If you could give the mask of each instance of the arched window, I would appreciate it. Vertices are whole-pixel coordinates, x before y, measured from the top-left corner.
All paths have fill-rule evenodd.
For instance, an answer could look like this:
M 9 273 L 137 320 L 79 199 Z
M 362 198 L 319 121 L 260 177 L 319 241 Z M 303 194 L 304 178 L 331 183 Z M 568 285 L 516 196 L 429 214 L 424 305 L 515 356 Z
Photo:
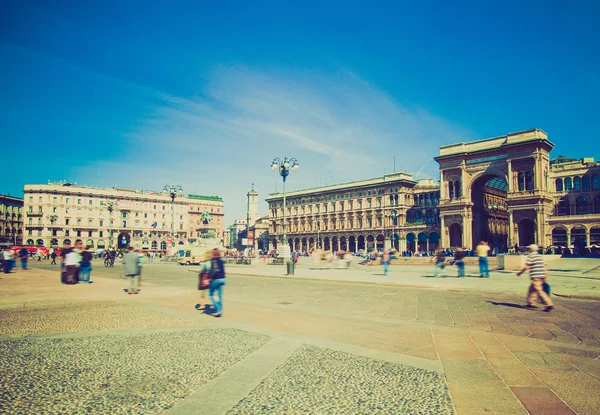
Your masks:
M 576 204 L 576 214 L 581 215 L 585 214 L 589 214 L 589 206 L 587 197 L 583 196 L 582 196 L 577 199 Z
M 556 191 L 558 192 L 562 192 L 563 190 L 563 180 L 561 178 L 557 178 L 555 184 L 556 182 Z
M 36 242 L 37 246 L 44 246 L 44 241 L 42 239 L 38 239 Z
M 161 250 L 165 250 L 167 249 L 167 245 L 166 241 L 162 241 L 161 244 Z
M 593 175 L 592 178 L 592 187 L 593 189 L 597 189 L 600 188 L 600 177 L 597 175 Z
M 600 195 L 599 195 L 595 197 L 594 202 L 594 211 L 596 214 L 600 214 Z
M 77 225 L 81 225 L 81 219 L 77 219 Z
M 582 188 L 585 189 L 590 189 L 590 177 L 586 175 L 587 176 L 583 176 L 582 181 Z
M 92 226 L 93 222 L 92 218 L 91 220 L 90 218 L 88 221 L 88 226 Z
M 32 225 L 32 218 L 29 218 L 28 220 L 28 224 L 31 225 Z
M 461 185 L 460 181 L 455 181 L 454 185 L 455 187 L 455 196 L 456 198 L 460 198 L 462 196 L 461 191 Z
M 103 225 L 103 220 L 100 220 L 99 222 L 99 226 L 102 227 Z
M 27 245 L 32 246 L 34 245 L 34 243 L 33 239 L 28 239 L 27 241 Z
M 155 249 L 154 250 L 158 248 L 158 246 L 157 241 L 152 241 L 151 245 L 151 249 Z
M 575 177 L 573 181 L 573 186 L 574 190 L 581 190 L 581 178 L 579 177 Z
M 449 197 L 450 199 L 454 199 L 454 186 L 452 181 L 450 181 L 449 184 Z
M 565 180 L 565 190 L 569 191 L 572 190 L 572 179 L 569 177 L 568 176 Z
M 533 174 L 529 171 L 525 173 L 525 189 L 528 190 L 532 190 L 534 189 L 533 180 Z
M 422 209 L 416 209 L 415 214 L 415 223 L 422 223 L 423 221 L 423 216 L 421 210 Z
M 518 190 L 520 191 L 524 191 L 525 189 L 525 176 L 523 172 L 519 172 L 518 175 Z

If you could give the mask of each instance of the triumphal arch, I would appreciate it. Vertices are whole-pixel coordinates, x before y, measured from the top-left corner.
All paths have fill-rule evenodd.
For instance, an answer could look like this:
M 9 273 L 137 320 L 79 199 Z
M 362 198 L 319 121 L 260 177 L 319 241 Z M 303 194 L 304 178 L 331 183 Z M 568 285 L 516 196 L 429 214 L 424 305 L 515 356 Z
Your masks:
M 538 128 L 514 133 L 499 137 L 444 146 L 440 148 L 440 155 L 435 158 L 440 167 L 441 183 L 439 208 L 440 212 L 441 246 L 474 248 L 481 239 L 502 251 L 515 245 L 524 246 L 533 243 L 544 245 L 547 219 L 552 214 L 554 206 L 549 180 L 550 163 L 549 152 L 554 146 L 548 139 L 546 133 Z

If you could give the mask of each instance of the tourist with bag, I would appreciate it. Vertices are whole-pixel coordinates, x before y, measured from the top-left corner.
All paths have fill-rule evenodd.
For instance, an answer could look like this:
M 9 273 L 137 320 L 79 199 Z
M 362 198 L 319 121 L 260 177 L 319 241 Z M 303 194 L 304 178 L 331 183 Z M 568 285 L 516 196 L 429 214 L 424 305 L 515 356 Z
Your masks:
M 213 305 L 211 312 L 216 317 L 222 317 L 223 301 L 223 288 L 225 284 L 225 275 L 224 264 L 221 258 L 220 252 L 218 248 L 212 250 L 211 268 L 209 274 L 210 280 L 211 280 L 209 288 L 209 296 Z
M 211 251 L 206 251 L 202 257 L 202 262 L 200 263 L 200 267 L 198 284 L 198 288 L 201 292 L 200 301 L 195 307 L 198 311 L 204 309 L 206 312 L 208 304 L 206 296 L 206 291 L 209 289 L 211 281 L 210 276 L 210 272 L 212 267 L 212 263 L 211 259 L 212 255 Z

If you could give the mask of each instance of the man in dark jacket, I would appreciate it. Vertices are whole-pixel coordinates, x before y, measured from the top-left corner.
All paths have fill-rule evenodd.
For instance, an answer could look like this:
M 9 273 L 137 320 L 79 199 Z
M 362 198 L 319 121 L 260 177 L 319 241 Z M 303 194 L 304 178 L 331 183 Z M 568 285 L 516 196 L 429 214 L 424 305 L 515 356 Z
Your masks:
M 21 263 L 21 266 L 23 270 L 27 270 L 27 266 L 29 255 L 29 251 L 24 247 L 19 250 L 19 255 Z
M 220 256 L 220 250 L 216 247 L 212 253 L 211 268 L 209 275 L 211 282 L 209 288 L 209 296 L 213 305 L 213 315 L 216 317 L 221 317 L 223 306 L 222 302 L 223 294 L 223 288 L 225 284 L 225 275 L 224 264 Z M 215 292 L 217 295 L 215 298 Z

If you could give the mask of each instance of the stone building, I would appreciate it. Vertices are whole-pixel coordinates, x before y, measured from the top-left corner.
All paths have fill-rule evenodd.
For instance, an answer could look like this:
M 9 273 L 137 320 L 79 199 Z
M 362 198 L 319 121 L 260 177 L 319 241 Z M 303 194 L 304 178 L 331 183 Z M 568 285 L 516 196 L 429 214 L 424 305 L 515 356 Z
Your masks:
M 23 226 L 23 200 L 24 199 L 6 195 L 0 195 L 0 246 L 19 245 L 23 243 Z
M 189 226 L 188 222 L 190 202 L 198 199 L 183 197 L 176 197 L 173 202 L 169 195 L 159 192 L 123 189 L 114 188 L 110 189 L 78 186 L 69 183 L 25 184 L 24 193 L 24 239 L 26 244 L 51 247 L 62 246 L 67 239 L 72 243 L 78 240 L 93 248 L 104 249 L 110 246 L 122 248 L 130 244 L 135 247 L 150 251 L 167 251 L 168 247 L 167 243 L 173 224 L 174 232 L 172 238 L 175 245 L 187 244 Z
M 600 244 L 600 166 L 591 159 L 586 158 L 578 160 L 561 157 L 551 160 L 550 152 L 554 147 L 543 130 L 533 129 L 488 139 L 442 146 L 437 160 L 440 166 L 441 183 L 440 218 L 442 231 L 441 242 L 444 247 L 475 247 L 479 240 L 487 240 L 502 251 L 515 245 L 524 246 L 534 243 L 546 247 L 550 245 L 580 247 Z
M 361 250 L 383 249 L 393 246 L 402 251 L 409 249 L 433 249 L 438 245 L 439 235 L 439 223 L 437 206 L 439 198 L 439 186 L 432 181 L 415 181 L 411 175 L 404 173 L 394 173 L 378 178 L 296 191 L 286 192 L 286 236 L 287 242 L 293 250 L 309 251 L 318 247 L 333 251 L 341 250 L 354 252 Z M 276 247 L 283 239 L 283 193 L 271 193 L 268 198 L 270 223 L 269 235 L 272 247 Z
M 188 197 L 188 240 L 193 243 L 199 238 L 212 236 L 218 239 L 224 239 L 223 218 L 223 201 L 221 197 L 217 196 L 205 196 L 190 194 Z

